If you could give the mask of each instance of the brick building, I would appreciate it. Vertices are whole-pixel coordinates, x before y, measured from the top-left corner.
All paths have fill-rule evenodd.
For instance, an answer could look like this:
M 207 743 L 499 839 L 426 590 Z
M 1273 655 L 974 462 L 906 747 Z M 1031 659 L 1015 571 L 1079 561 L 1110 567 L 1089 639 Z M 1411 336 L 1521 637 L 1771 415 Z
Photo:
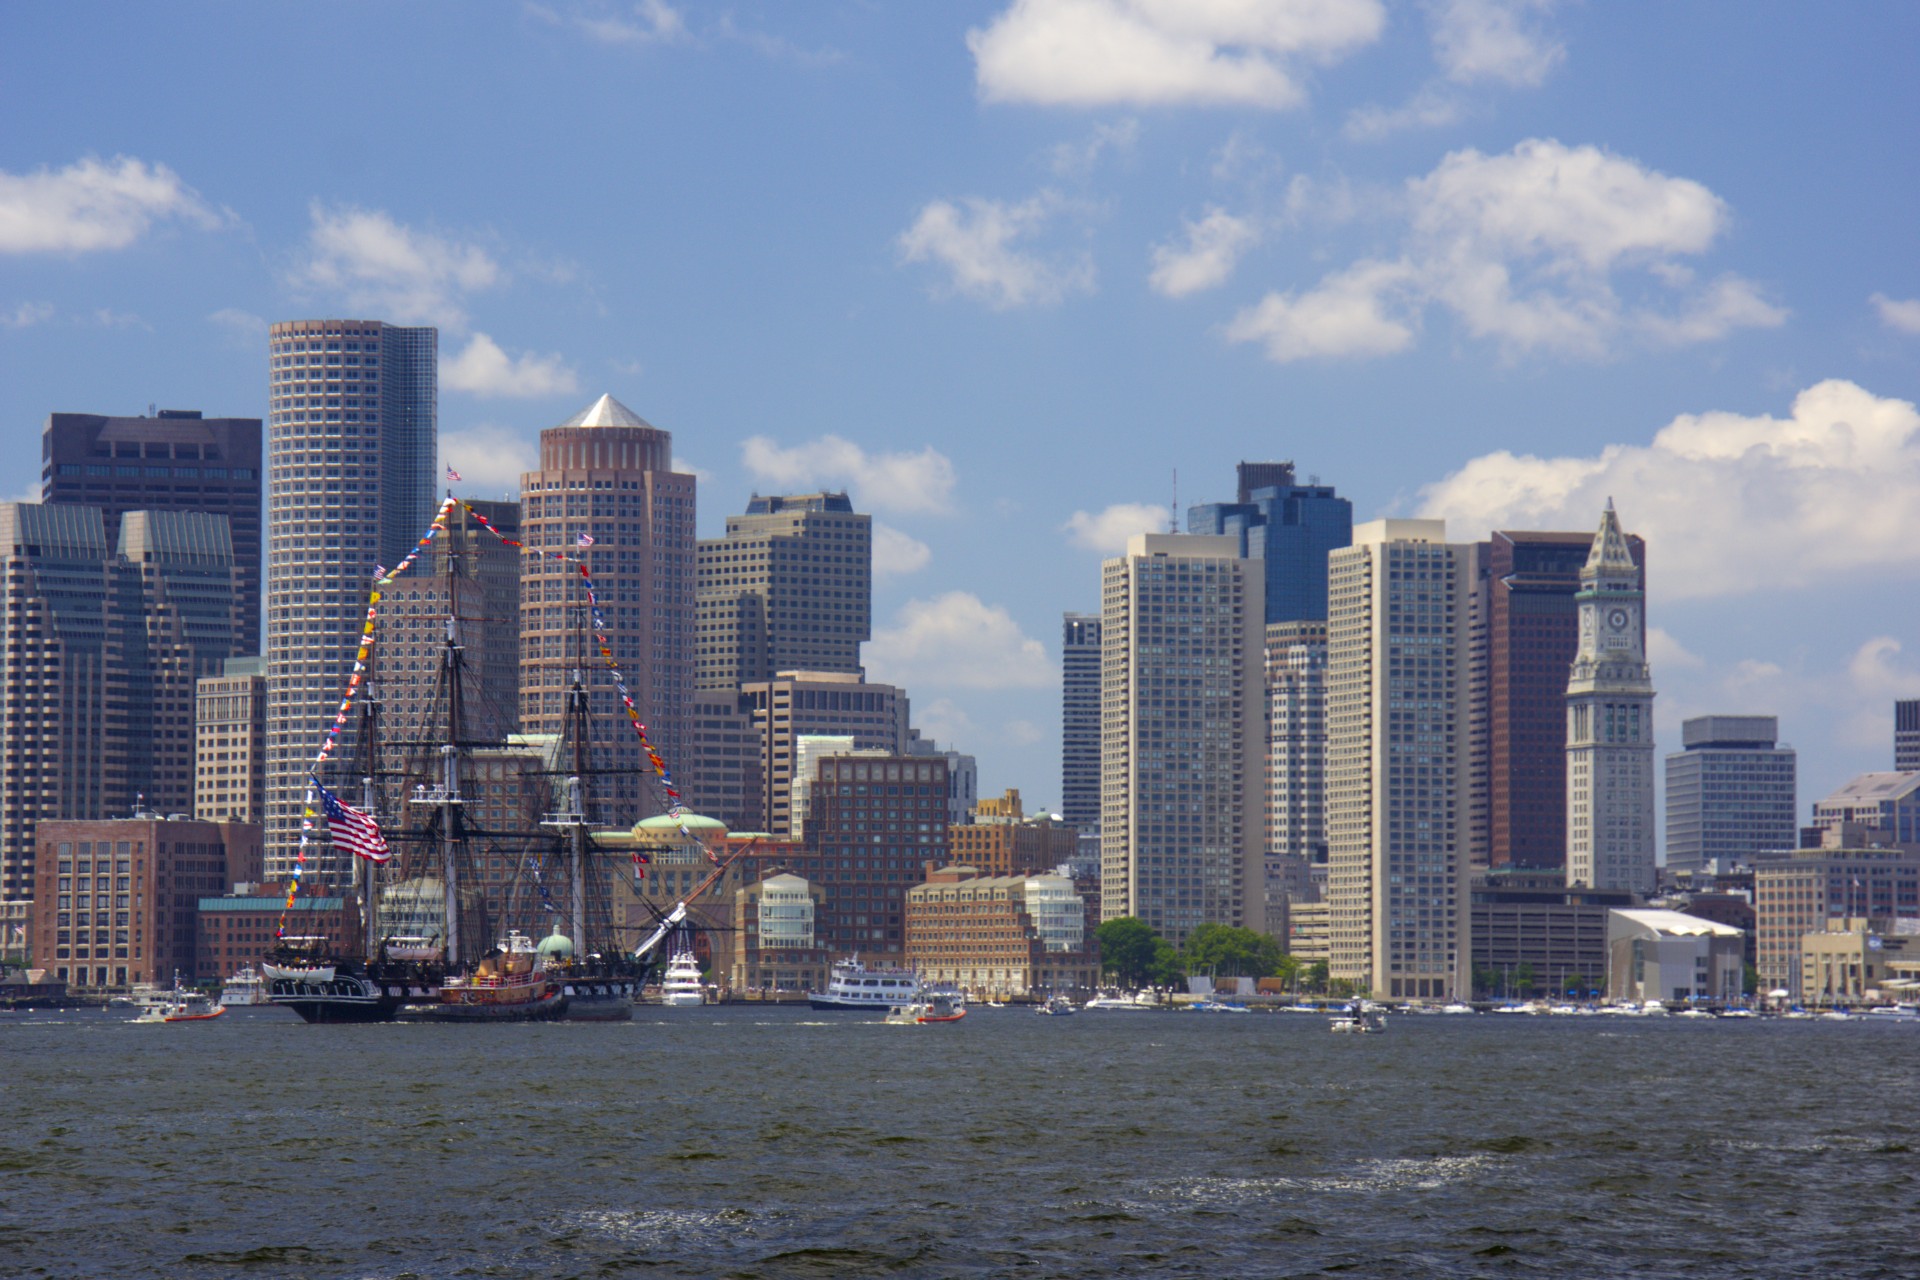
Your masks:
M 1085 904 L 1067 877 L 1052 875 L 1024 876 L 982 876 L 976 868 L 955 865 L 930 872 L 926 881 L 908 890 L 906 963 L 929 982 L 951 982 L 974 994 L 1022 995 L 1041 990 L 1060 992 L 1092 988 L 1098 980 L 1097 946 L 1089 929 Z
M 955 863 L 969 865 L 988 876 L 1026 876 L 1050 872 L 1075 859 L 1078 845 L 1077 828 L 1047 814 L 1026 818 L 1018 789 L 1008 789 L 1001 798 L 983 798 L 978 802 L 973 823 L 948 827 L 949 858 Z
M 262 863 L 262 829 L 257 824 L 172 820 L 146 814 L 128 819 L 41 822 L 36 833 L 37 884 L 32 916 L 31 945 L 35 963 L 74 988 L 124 988 L 136 982 L 169 983 L 176 971 L 184 977 L 197 972 L 197 909 L 201 898 L 220 894 L 237 881 L 258 881 Z

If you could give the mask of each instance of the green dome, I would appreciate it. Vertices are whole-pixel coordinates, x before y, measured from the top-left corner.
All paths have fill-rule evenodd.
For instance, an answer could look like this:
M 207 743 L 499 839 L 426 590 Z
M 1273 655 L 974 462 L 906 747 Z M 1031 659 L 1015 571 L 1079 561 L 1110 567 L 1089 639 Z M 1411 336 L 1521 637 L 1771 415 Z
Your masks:
M 567 958 L 571 957 L 574 949 L 571 940 L 560 933 L 556 923 L 553 932 L 538 943 L 536 951 L 540 956 Z
M 636 836 L 662 837 L 669 838 L 677 835 L 683 826 L 690 832 L 725 833 L 728 827 L 723 821 L 686 811 L 677 818 L 664 814 L 641 820 L 633 825 L 632 830 Z

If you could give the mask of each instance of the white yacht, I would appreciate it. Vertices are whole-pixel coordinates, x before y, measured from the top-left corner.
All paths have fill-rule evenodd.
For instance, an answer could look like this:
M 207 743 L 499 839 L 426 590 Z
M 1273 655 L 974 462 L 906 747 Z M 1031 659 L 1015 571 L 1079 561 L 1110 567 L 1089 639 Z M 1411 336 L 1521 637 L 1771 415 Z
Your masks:
M 223 985 L 219 1000 L 222 1007 L 245 1007 L 269 1003 L 266 985 L 256 969 L 250 965 L 237 970 Z
M 704 987 L 699 963 L 691 951 L 683 949 L 674 953 L 669 962 L 661 986 L 661 1004 L 668 1006 L 699 1006 L 705 1003 Z
M 1139 991 L 1125 995 L 1098 995 L 1084 1003 L 1083 1010 L 1137 1011 L 1153 1010 L 1159 1007 L 1153 993 L 1148 991 Z
M 898 1005 L 914 1003 L 922 992 L 919 976 L 911 970 L 892 968 L 867 968 L 857 957 L 833 963 L 827 991 L 809 993 L 809 1003 L 813 1009 L 876 1009 L 884 1011 Z

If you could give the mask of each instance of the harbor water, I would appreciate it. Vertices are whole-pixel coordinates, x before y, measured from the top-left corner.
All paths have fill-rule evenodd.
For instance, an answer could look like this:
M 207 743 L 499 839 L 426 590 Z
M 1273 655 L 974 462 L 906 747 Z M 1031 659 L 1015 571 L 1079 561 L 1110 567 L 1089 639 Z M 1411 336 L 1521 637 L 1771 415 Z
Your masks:
M 1324 1017 L 1095 1012 L 1062 1019 L 981 1007 L 954 1025 L 887 1027 L 872 1015 L 733 1006 L 642 1010 L 632 1024 L 307 1026 L 280 1009 L 239 1010 L 210 1024 L 139 1026 L 104 1011 L 0 1016 L 0 1274 L 11 1277 L 539 1277 L 1680 1276 L 1910 1276 L 1920 1273 L 1920 1125 L 1911 1106 L 1920 1080 L 1920 1024 L 1394 1016 L 1381 1036 L 1329 1035 Z

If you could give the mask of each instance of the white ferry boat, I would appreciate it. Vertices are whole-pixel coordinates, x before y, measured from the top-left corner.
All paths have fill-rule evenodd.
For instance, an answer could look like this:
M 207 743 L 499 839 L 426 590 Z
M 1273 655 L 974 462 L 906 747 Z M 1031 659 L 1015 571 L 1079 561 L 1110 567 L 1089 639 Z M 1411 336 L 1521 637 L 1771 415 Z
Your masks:
M 257 970 L 249 964 L 236 971 L 223 985 L 219 1000 L 222 1007 L 247 1007 L 269 1003 L 266 985 Z
M 661 1004 L 668 1006 L 698 1006 L 704 1004 L 704 990 L 700 966 L 692 952 L 684 949 L 675 953 L 670 959 L 661 984 Z
M 895 968 L 867 968 L 857 957 L 833 963 L 827 991 L 809 993 L 809 1003 L 813 1009 L 871 1009 L 885 1011 L 895 1006 L 914 1003 L 921 990 L 920 978 L 913 971 Z

